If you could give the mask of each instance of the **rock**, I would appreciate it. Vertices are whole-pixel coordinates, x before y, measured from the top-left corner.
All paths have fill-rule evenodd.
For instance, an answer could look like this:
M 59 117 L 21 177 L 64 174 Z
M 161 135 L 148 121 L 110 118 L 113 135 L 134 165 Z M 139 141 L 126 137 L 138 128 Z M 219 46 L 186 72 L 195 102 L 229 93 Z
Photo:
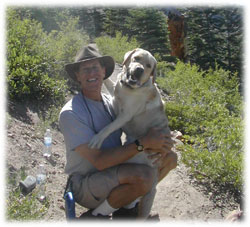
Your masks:
M 56 153 L 54 153 L 54 155 L 56 158 L 60 158 L 60 154 Z
M 171 133 L 174 137 L 175 138 L 179 140 L 181 140 L 183 137 L 182 133 L 180 131 L 174 130 L 175 131 L 171 131 Z
M 32 146 L 28 143 L 26 143 L 26 146 L 30 148 L 28 149 L 32 149 Z
M 16 136 L 14 134 L 8 133 L 8 137 L 14 138 Z
M 40 122 L 40 117 L 39 119 L 38 114 L 33 112 L 28 108 L 27 111 L 27 115 L 30 119 L 33 124 L 36 125 Z
M 225 219 L 226 221 L 233 222 L 238 221 L 242 218 L 243 212 L 243 210 L 242 212 L 239 208 L 238 210 L 235 210 L 229 213 Z
M 20 181 L 19 185 L 21 190 L 26 194 L 27 194 L 33 190 L 36 186 L 36 178 L 33 176 L 29 175 L 29 177 L 28 175 L 24 181 Z

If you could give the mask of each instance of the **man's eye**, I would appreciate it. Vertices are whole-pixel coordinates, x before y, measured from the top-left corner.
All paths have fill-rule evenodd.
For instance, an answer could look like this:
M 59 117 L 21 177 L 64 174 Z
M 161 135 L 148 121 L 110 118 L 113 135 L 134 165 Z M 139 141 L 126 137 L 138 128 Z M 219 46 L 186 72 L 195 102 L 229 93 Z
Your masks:
M 83 71 L 82 72 L 85 74 L 90 73 L 88 72 L 92 69 L 86 68 L 81 70 Z

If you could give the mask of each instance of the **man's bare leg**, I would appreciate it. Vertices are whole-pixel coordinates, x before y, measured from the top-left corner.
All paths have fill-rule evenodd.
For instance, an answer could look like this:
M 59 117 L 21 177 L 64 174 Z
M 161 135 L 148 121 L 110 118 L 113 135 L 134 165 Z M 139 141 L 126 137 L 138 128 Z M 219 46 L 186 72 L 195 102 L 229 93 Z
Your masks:
M 139 197 L 140 197 L 144 195 L 148 192 L 149 192 L 152 186 L 153 180 L 153 169 L 150 167 L 146 165 L 131 164 L 127 163 L 129 164 L 122 164 L 118 170 L 118 177 L 120 184 L 119 186 L 113 189 L 107 199 L 109 204 L 113 207 L 116 208 L 120 208 L 129 204 Z

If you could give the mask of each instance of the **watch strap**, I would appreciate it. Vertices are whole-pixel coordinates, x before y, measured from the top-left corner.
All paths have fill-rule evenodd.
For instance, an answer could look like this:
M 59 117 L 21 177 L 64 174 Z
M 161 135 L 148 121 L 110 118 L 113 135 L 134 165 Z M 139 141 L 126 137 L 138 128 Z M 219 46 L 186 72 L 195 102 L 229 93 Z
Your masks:
M 135 144 L 137 145 L 137 151 L 141 152 L 144 151 L 144 148 L 142 144 L 140 144 L 139 140 L 135 140 Z

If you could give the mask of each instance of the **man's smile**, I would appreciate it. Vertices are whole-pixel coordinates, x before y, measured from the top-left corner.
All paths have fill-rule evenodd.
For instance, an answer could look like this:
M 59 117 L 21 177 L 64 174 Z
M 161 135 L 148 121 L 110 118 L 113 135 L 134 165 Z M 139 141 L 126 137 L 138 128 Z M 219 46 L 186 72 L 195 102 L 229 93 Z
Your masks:
M 86 82 L 91 82 L 89 83 L 94 82 L 95 82 L 99 79 L 95 78 L 91 78 L 86 80 L 88 81 Z

